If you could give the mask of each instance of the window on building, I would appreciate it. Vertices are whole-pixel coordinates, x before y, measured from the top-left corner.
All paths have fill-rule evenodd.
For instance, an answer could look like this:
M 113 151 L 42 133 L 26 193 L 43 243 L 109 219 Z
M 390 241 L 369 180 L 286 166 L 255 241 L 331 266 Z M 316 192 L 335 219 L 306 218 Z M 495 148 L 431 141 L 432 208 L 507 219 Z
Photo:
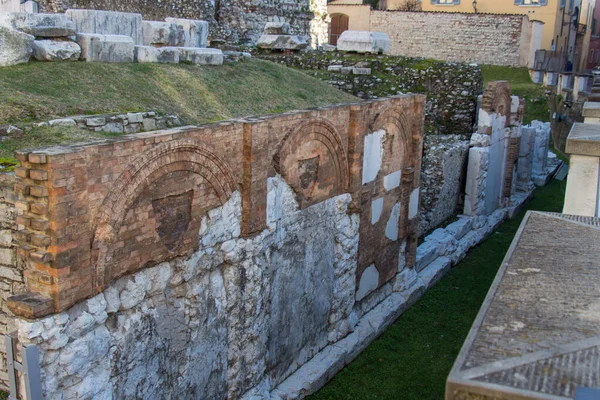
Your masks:
M 560 0 L 560 7 L 561 9 L 565 7 L 566 3 L 566 0 Z
M 588 62 L 591 63 L 595 62 L 594 61 L 594 50 L 591 50 L 590 53 Z
M 460 0 L 431 0 L 431 4 L 444 5 L 456 5 L 460 4 Z
M 515 5 L 526 6 L 542 6 L 547 5 L 547 0 L 515 0 L 514 3 Z

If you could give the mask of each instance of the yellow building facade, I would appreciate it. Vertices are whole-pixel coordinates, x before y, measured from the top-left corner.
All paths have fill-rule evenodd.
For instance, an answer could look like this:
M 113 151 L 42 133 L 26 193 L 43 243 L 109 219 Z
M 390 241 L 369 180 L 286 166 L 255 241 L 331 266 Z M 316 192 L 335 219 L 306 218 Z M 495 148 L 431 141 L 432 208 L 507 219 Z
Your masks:
M 563 17 L 568 18 L 571 3 L 577 3 L 581 4 L 581 0 L 476 0 L 475 2 L 472 0 L 422 0 L 421 6 L 423 11 L 474 13 L 511 14 L 524 14 L 528 16 L 530 20 L 543 22 L 544 24 L 542 43 L 542 49 L 553 50 L 560 50 L 556 47 L 557 37 L 561 37 L 561 31 L 565 22 L 568 23 L 568 19 L 564 22 Z M 394 0 L 402 3 L 404 0 Z

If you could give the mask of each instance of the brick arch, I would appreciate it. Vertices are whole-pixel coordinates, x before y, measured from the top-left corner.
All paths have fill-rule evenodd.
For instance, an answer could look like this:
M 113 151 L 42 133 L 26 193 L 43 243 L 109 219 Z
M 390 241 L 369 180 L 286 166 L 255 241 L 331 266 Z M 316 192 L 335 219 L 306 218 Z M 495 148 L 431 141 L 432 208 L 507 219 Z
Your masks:
M 410 167 L 414 168 L 416 159 L 413 155 L 415 146 L 412 129 L 408 119 L 404 113 L 398 108 L 389 107 L 375 116 L 369 127 L 370 131 L 373 132 L 380 130 L 384 130 L 388 133 L 398 138 L 402 144 L 403 160 L 402 168 Z
M 300 161 L 303 157 L 309 159 L 310 155 L 300 153 L 308 147 L 313 147 L 313 152 L 322 154 L 332 166 L 332 179 L 327 188 L 323 188 L 323 193 L 305 201 L 300 200 L 301 208 L 345 192 L 347 191 L 349 183 L 349 169 L 345 146 L 339 134 L 333 125 L 323 119 L 313 119 L 294 128 L 284 137 L 278 150 L 274 157 L 274 168 L 292 187 L 298 194 L 302 191 L 296 175 L 294 161 Z
M 483 94 L 482 99 L 481 108 L 489 113 L 496 113 L 506 117 L 505 125 L 507 128 L 510 124 L 511 116 L 511 89 L 509 81 L 492 81 L 494 82 L 489 82 Z
M 210 151 L 195 144 L 190 140 L 181 140 L 162 144 L 143 154 L 131 163 L 117 180 L 111 191 L 104 201 L 95 219 L 91 246 L 92 252 L 92 277 L 94 291 L 99 292 L 113 278 L 110 266 L 111 246 L 117 238 L 124 219 L 129 209 L 143 191 L 151 184 L 167 174 L 175 172 L 184 171 L 201 176 L 215 191 L 221 204 L 225 203 L 237 188 L 236 184 L 228 166 Z

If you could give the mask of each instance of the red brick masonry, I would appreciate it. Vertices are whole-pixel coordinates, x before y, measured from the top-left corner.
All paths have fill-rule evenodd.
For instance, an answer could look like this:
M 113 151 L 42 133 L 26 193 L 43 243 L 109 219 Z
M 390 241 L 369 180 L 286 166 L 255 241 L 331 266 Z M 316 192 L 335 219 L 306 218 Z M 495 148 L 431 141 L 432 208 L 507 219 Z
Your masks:
M 16 169 L 18 221 L 18 262 L 23 263 L 29 292 L 11 297 L 7 305 L 15 314 L 29 318 L 36 318 L 66 309 L 81 300 L 99 293 L 115 278 L 175 257 L 189 255 L 198 248 L 200 221 L 208 211 L 225 203 L 234 191 L 242 193 L 242 236 L 250 236 L 266 228 L 267 178 L 280 173 L 295 191 L 301 209 L 343 193 L 351 193 L 354 200 L 353 212 L 361 213 L 358 277 L 368 265 L 375 264 L 380 272 L 380 286 L 397 272 L 400 243 L 407 239 L 407 262 L 412 266 L 416 252 L 418 217 L 408 220 L 409 193 L 419 187 L 425 96 L 413 95 L 230 121 L 201 126 L 125 136 L 111 141 L 17 153 L 22 166 Z M 386 130 L 383 164 L 376 179 L 362 186 L 364 136 L 379 129 Z M 382 218 L 386 220 L 394 203 L 401 202 L 399 239 L 393 242 L 385 237 L 385 223 L 370 225 L 371 199 L 385 196 Z M 399 188 L 384 192 L 383 176 L 402 169 L 402 183 Z

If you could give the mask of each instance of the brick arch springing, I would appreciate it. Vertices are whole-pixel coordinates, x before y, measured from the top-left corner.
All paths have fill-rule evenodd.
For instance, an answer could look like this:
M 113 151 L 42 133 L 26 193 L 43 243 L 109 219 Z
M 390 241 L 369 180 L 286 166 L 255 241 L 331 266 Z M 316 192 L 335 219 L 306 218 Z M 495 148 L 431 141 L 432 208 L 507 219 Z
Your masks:
M 190 140 L 181 140 L 162 144 L 143 154 L 130 164 L 117 180 L 116 184 L 104 201 L 95 219 L 91 246 L 92 254 L 92 271 L 93 291 L 98 292 L 113 279 L 110 263 L 111 247 L 117 237 L 124 219 L 129 209 L 146 187 L 168 173 L 180 171 L 187 171 L 201 176 L 215 190 L 221 204 L 225 203 L 237 188 L 237 186 L 227 165 L 210 151 L 196 144 Z

